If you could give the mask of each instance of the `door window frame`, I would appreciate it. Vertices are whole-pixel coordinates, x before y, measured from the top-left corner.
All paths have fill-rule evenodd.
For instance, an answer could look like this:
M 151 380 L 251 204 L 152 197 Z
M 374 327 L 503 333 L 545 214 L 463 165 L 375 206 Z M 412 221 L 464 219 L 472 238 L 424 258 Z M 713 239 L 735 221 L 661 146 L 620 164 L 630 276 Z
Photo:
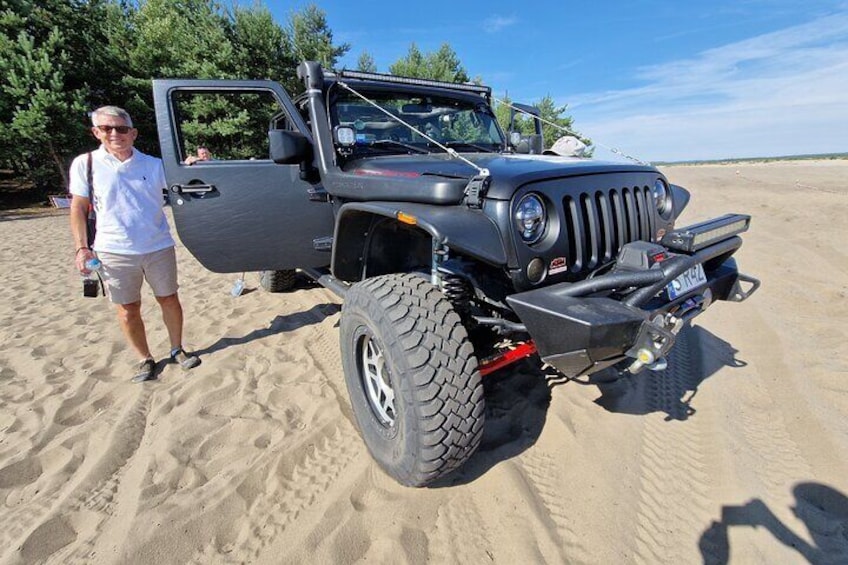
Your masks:
M 179 92 L 216 94 L 239 93 L 265 93 L 269 92 L 279 107 L 278 112 L 274 114 L 266 132 L 273 126 L 277 129 L 282 120 L 287 131 L 296 131 L 304 135 L 311 144 L 313 140 L 312 132 L 295 106 L 285 89 L 278 83 L 274 81 L 228 81 L 227 85 L 198 85 L 186 84 L 174 86 L 168 89 L 167 94 L 168 112 L 175 151 L 173 156 L 177 161 L 177 165 L 181 167 L 195 166 L 185 164 L 187 153 L 183 131 L 178 121 L 178 115 L 175 98 Z M 266 163 L 271 160 L 266 157 L 261 159 L 244 159 L 222 160 L 221 163 L 230 163 L 242 165 L 257 163 Z

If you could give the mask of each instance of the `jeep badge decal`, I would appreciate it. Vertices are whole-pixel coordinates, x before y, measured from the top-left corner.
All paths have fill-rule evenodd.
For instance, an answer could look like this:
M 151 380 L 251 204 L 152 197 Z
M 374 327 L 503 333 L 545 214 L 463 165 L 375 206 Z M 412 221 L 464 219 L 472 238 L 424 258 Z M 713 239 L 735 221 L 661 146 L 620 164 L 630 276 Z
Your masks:
M 551 275 L 567 270 L 567 261 L 565 257 L 558 257 L 553 259 L 550 263 L 548 271 Z

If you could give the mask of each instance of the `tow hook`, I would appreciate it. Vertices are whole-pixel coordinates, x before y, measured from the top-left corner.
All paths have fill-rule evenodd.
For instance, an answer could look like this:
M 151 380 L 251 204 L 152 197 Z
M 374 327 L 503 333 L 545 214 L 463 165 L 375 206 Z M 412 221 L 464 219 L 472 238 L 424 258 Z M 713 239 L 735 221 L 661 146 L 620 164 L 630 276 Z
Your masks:
M 684 320 L 673 315 L 667 314 L 655 316 L 652 320 L 646 321 L 642 326 L 639 334 L 633 346 L 625 354 L 635 360 L 625 369 L 631 374 L 635 374 L 646 368 L 653 371 L 661 371 L 667 367 L 666 355 L 673 345 L 677 334 L 683 326 Z
M 640 372 L 644 368 L 653 371 L 660 371 L 666 369 L 668 364 L 666 357 L 656 357 L 655 351 L 646 347 L 643 347 L 638 351 L 636 360 L 628 367 L 628 371 L 633 374 Z

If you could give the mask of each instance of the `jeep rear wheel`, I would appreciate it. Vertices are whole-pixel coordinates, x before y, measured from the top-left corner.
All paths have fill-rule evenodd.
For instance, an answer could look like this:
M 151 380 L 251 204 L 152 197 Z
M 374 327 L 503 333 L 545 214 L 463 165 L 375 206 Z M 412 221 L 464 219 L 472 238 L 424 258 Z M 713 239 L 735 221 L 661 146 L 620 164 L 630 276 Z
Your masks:
M 440 291 L 418 275 L 396 274 L 372 278 L 354 285 L 346 295 L 340 323 L 341 349 L 345 378 L 353 409 L 362 437 L 370 453 L 385 472 L 406 486 L 422 486 L 446 474 L 463 464 L 478 447 L 482 435 L 485 408 L 482 383 L 477 368 L 477 360 L 465 329 L 449 302 Z
M 283 292 L 290 290 L 295 286 L 297 273 L 293 268 L 288 270 L 266 271 L 260 271 L 260 286 L 265 290 L 272 293 Z

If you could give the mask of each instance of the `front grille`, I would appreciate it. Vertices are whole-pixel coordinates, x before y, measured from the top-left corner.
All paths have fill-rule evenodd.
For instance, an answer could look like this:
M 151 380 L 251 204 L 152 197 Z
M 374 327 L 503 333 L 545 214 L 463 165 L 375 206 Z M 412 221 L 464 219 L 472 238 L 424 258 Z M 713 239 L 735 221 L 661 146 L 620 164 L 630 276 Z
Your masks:
M 626 243 L 639 240 L 650 241 L 656 229 L 653 203 L 650 188 L 645 186 L 595 191 L 566 196 L 563 201 L 566 236 L 568 243 L 568 257 L 569 271 L 575 273 L 592 270 L 612 260 Z

